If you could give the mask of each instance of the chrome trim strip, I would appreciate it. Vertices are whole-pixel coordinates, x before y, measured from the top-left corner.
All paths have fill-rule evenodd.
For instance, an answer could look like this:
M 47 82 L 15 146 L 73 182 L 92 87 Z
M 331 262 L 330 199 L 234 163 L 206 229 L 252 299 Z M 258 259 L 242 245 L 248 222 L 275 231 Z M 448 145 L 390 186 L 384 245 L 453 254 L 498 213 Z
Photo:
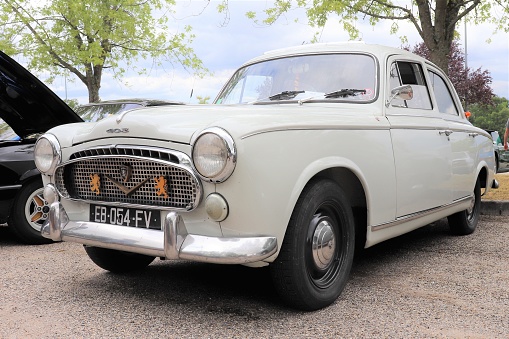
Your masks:
M 49 217 L 41 229 L 42 235 L 55 241 L 66 241 L 75 242 L 87 245 L 112 249 L 171 259 L 178 259 L 221 264 L 240 264 L 260 261 L 276 253 L 278 246 L 276 237 L 268 236 L 244 237 L 213 237 L 189 234 L 182 218 L 178 213 L 174 212 L 169 213 L 164 221 L 163 231 L 106 224 L 84 221 L 70 221 L 62 205 L 58 202 L 54 202 L 50 208 Z
M 386 223 L 371 226 L 371 231 L 377 231 L 391 227 L 397 226 L 401 224 L 415 220 L 447 209 L 461 204 L 471 200 L 473 197 L 473 195 L 458 200 L 450 204 L 445 205 L 435 208 L 430 209 L 412 214 L 400 217 L 393 221 Z
M 4 186 L 0 187 L 0 191 L 4 190 L 17 189 L 21 188 L 23 186 L 21 185 L 10 185 L 8 186 Z
M 363 126 L 361 129 L 361 126 L 344 126 L 340 127 L 322 126 L 309 126 L 305 127 L 282 127 L 284 128 L 275 127 L 253 132 L 243 135 L 239 138 L 242 140 L 254 136 L 262 134 L 275 132 L 296 131 L 316 131 L 314 130 L 323 131 L 336 131 L 347 130 L 352 131 L 361 130 L 365 131 L 366 130 L 390 130 L 390 127 L 386 126 Z
M 122 149 L 132 150 L 147 151 L 155 152 L 164 153 L 171 155 L 177 158 L 182 165 L 191 166 L 191 162 L 190 157 L 186 154 L 182 152 L 163 148 L 159 147 L 145 146 L 130 145 L 124 144 L 110 144 L 108 145 L 96 146 L 88 148 L 84 150 L 73 153 L 71 157 L 78 153 L 86 152 L 90 150 L 111 149 L 121 150 Z M 106 156 L 117 156 L 113 154 L 111 155 L 107 154 Z M 157 159 L 155 158 L 149 158 L 152 159 Z

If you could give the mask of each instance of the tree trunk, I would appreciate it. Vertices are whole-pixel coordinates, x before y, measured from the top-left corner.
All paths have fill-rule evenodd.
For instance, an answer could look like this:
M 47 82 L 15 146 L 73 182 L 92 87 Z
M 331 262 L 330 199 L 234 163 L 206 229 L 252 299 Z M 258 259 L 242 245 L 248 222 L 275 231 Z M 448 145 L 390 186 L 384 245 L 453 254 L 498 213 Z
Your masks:
M 97 86 L 93 86 L 93 85 L 91 86 L 87 86 L 89 97 L 89 103 L 93 103 L 98 102 L 100 101 L 99 92 L 99 87 Z
M 102 65 L 85 65 L 86 71 L 85 84 L 87 87 L 89 95 L 89 103 L 100 102 L 99 91 L 101 85 L 102 71 L 103 69 Z
M 448 75 L 449 56 L 451 47 L 451 43 L 448 43 L 448 41 L 441 41 L 443 42 L 433 44 L 435 46 L 429 46 L 430 52 L 430 61 L 432 62 L 445 72 Z

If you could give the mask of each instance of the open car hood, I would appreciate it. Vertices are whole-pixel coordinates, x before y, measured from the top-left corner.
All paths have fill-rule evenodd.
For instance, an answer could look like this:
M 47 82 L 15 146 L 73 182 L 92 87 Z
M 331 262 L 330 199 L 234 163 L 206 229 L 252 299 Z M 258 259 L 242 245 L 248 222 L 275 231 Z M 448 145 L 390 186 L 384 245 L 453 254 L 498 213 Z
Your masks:
M 43 83 L 10 57 L 0 51 L 0 116 L 22 139 L 32 134 L 45 132 L 51 128 L 63 124 L 83 121 L 72 109 Z

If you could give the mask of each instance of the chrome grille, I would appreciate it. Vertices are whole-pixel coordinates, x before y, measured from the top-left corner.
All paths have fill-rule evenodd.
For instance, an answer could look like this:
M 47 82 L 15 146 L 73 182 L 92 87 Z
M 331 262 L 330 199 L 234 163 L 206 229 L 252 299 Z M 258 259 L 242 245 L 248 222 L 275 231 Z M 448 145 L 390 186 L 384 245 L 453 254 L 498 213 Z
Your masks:
M 196 176 L 187 166 L 182 166 L 168 161 L 169 156 L 163 161 L 152 158 L 137 157 L 132 155 L 105 155 L 99 156 L 97 152 L 89 152 L 85 151 L 73 155 L 74 160 L 67 164 L 58 168 L 55 174 L 55 183 L 61 195 L 70 199 L 87 201 L 97 203 L 119 203 L 125 205 L 142 206 L 146 208 L 159 208 L 192 210 L 196 207 L 201 196 L 201 185 Z M 158 190 L 156 179 L 162 176 L 167 180 L 167 197 Z M 96 173 L 101 181 L 98 192 L 93 190 L 92 178 Z M 130 167 L 130 178 L 125 182 L 121 169 L 122 165 Z M 133 190 L 132 192 L 123 192 L 119 185 L 128 191 Z M 140 183 L 140 188 L 132 189 Z
M 84 150 L 71 154 L 70 160 L 84 157 L 103 156 L 114 156 L 118 155 L 125 156 L 131 156 L 149 158 L 179 163 L 179 159 L 175 154 L 163 149 L 157 148 L 143 148 L 139 147 L 135 148 L 127 146 L 119 145 L 112 146 L 108 147 L 98 147 Z

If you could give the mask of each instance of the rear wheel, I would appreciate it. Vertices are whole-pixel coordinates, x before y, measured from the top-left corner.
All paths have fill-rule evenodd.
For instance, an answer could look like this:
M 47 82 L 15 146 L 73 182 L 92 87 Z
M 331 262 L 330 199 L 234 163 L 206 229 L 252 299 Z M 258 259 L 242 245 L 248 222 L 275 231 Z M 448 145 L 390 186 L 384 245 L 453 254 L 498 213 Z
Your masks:
M 85 245 L 84 247 L 87 254 L 95 264 L 104 269 L 114 273 L 125 273 L 140 270 L 149 265 L 155 258 L 155 257 L 134 253 L 126 252 L 115 250 L 96 247 L 88 246 Z
M 473 233 L 475 230 L 480 216 L 481 204 L 481 194 L 480 183 L 478 179 L 474 189 L 474 194 L 471 201 L 470 206 L 465 210 L 454 214 L 448 217 L 449 226 L 452 232 L 457 235 L 467 235 Z
M 289 305 L 296 308 L 309 311 L 322 308 L 334 302 L 339 296 L 347 283 L 354 256 L 354 245 L 355 241 L 354 220 L 350 204 L 340 187 L 332 181 L 323 180 L 311 183 L 305 188 L 294 209 L 279 255 L 270 267 L 275 287 L 282 299 Z

